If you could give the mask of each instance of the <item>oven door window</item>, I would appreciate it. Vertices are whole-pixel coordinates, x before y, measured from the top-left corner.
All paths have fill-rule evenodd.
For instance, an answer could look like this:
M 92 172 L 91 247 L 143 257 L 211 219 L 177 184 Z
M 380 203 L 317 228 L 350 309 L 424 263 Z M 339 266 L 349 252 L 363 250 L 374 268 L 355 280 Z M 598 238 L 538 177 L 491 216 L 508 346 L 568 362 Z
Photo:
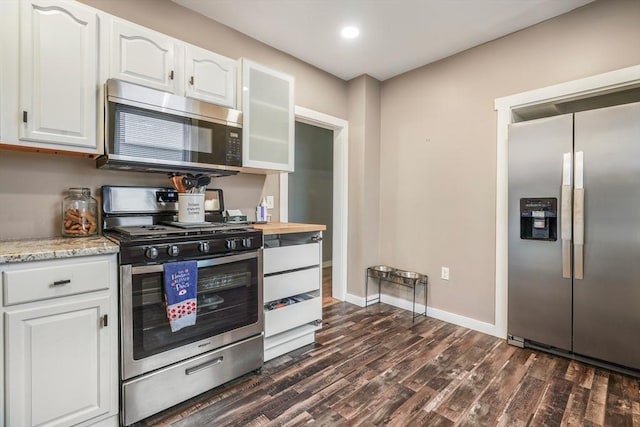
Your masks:
M 257 323 L 259 309 L 257 260 L 254 258 L 225 264 L 198 268 L 197 315 L 196 324 L 172 333 L 167 317 L 163 286 L 163 272 L 132 274 L 132 318 L 133 340 L 133 358 L 137 360 L 170 350 L 238 328 Z

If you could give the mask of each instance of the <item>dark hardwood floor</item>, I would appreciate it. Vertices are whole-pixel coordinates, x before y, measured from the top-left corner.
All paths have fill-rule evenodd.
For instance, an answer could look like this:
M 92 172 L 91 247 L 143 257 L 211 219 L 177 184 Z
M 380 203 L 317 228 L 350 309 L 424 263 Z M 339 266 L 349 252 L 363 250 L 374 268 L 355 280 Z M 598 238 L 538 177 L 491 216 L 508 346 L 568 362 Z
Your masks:
M 640 380 L 541 352 L 510 346 L 503 340 L 430 318 L 417 319 L 414 325 L 409 312 L 381 303 L 364 309 L 344 302 L 325 307 L 323 329 L 318 332 L 316 343 L 267 362 L 260 374 L 249 374 L 144 421 L 140 426 L 271 426 L 290 425 L 339 426 L 343 425 L 436 426 L 488 426 L 499 425 L 522 426 L 640 426 Z

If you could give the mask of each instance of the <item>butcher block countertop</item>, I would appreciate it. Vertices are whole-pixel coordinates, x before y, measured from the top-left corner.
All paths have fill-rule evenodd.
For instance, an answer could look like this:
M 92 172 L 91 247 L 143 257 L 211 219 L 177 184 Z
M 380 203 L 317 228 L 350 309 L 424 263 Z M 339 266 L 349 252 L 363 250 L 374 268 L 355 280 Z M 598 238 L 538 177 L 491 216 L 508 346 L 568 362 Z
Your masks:
M 25 262 L 65 258 L 106 254 L 119 253 L 119 247 L 116 243 L 102 236 L 94 236 L 92 237 L 68 238 L 59 237 L 57 238 L 51 238 L 20 240 L 0 241 L 0 264 Z
M 311 224 L 291 223 L 286 223 L 272 222 L 274 223 L 260 224 L 254 224 L 253 226 L 254 228 L 262 230 L 264 235 L 283 234 L 306 232 L 322 231 L 326 230 L 326 225 Z

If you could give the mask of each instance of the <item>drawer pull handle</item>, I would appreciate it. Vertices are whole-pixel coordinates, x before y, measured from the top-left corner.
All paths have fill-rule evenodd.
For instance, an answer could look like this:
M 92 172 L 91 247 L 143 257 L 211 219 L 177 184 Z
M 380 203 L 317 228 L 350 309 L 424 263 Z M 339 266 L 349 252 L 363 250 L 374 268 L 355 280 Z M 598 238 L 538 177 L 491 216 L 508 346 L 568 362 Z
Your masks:
M 108 325 L 108 316 L 109 315 L 105 314 L 102 319 L 103 327 L 107 327 Z
M 65 279 L 67 280 L 61 280 L 55 281 L 53 282 L 53 286 L 58 286 L 67 284 L 71 283 L 71 280 L 69 279 Z
M 218 358 L 204 363 L 200 365 L 190 368 L 186 369 L 185 372 L 186 375 L 191 375 L 202 370 L 221 363 L 223 362 L 223 358 L 222 356 Z

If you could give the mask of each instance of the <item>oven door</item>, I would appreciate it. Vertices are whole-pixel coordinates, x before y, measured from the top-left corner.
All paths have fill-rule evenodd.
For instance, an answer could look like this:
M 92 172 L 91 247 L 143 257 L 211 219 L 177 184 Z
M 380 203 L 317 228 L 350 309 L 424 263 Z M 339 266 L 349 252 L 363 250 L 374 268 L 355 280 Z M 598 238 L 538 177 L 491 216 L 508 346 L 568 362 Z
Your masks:
M 197 261 L 198 269 L 197 314 L 196 324 L 172 333 L 167 316 L 163 286 L 164 280 L 163 265 L 137 266 L 121 265 L 121 298 L 122 376 L 123 380 L 169 365 L 263 332 L 262 249 L 252 252 Z

